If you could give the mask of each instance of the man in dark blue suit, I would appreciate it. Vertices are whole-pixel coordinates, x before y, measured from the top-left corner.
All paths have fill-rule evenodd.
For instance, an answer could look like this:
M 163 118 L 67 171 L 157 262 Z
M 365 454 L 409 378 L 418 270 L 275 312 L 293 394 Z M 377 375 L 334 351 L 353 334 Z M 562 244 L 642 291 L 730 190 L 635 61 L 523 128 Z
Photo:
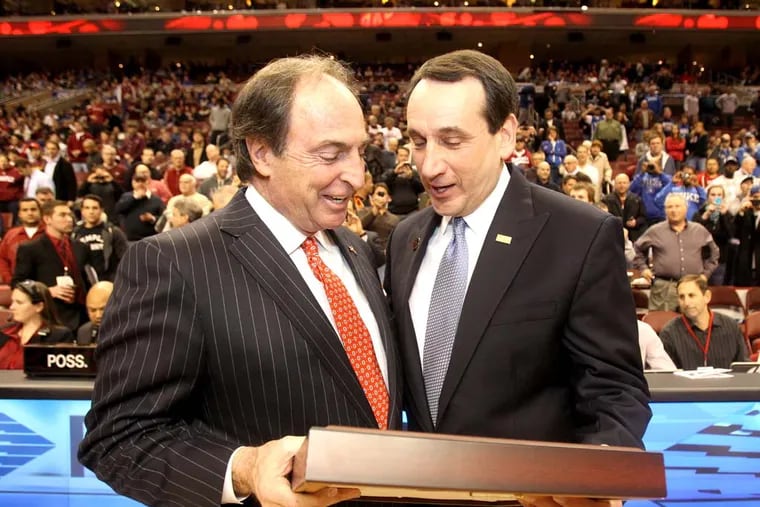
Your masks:
M 520 172 L 504 165 L 514 148 L 517 129 L 515 83 L 498 61 L 475 51 L 459 51 L 431 59 L 419 69 L 410 83 L 407 116 L 415 164 L 433 206 L 402 220 L 391 236 L 387 250 L 386 287 L 398 326 L 400 349 L 405 372 L 405 404 L 411 429 L 452 434 L 641 447 L 643 434 L 650 417 L 647 389 L 638 348 L 635 309 L 626 276 L 621 223 L 619 219 L 553 191 L 528 183 Z M 523 499 L 524 505 L 555 506 L 568 499 L 541 498 Z M 580 506 L 608 503 L 574 498 L 569 504 Z
M 241 90 L 233 108 L 230 136 L 237 151 L 239 178 L 250 183 L 225 208 L 189 225 L 133 244 L 120 265 L 98 339 L 98 369 L 92 408 L 86 419 L 88 432 L 80 448 L 79 459 L 116 490 L 149 505 L 209 506 L 249 499 L 264 505 L 327 505 L 358 496 L 358 491 L 328 489 L 309 495 L 292 493 L 288 477 L 293 457 L 310 427 L 333 424 L 379 428 L 400 428 L 400 381 L 387 304 L 362 240 L 342 226 L 352 194 L 365 182 L 361 151 L 367 140 L 362 112 L 352 86 L 351 71 L 325 56 L 281 59 L 260 70 Z M 366 354 L 357 362 L 356 352 Z

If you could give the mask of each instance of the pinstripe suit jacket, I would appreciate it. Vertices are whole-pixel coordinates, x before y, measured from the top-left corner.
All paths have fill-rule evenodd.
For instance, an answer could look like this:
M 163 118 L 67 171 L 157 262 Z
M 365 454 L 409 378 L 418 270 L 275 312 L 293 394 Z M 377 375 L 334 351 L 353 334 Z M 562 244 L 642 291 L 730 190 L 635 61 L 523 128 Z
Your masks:
M 220 504 L 224 474 L 232 451 L 240 445 L 257 445 L 287 435 L 305 435 L 310 427 L 330 424 L 376 427 L 371 410 L 334 329 L 286 253 L 249 204 L 241 190 L 226 208 L 190 225 L 132 245 L 119 267 L 114 292 L 103 321 L 98 347 L 98 369 L 92 407 L 86 418 L 87 434 L 79 449 L 79 460 L 116 490 L 149 505 L 208 506 Z M 389 428 L 400 427 L 400 373 L 393 344 L 389 311 L 374 269 L 364 254 L 362 241 L 344 228 L 330 233 L 350 265 L 375 314 L 386 349 L 391 403 Z

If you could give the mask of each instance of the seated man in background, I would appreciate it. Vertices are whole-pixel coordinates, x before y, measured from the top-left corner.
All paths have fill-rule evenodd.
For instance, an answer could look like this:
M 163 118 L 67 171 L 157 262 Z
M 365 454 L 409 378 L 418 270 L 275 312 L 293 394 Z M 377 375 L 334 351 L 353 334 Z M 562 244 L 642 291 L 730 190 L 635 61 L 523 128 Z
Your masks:
M 113 290 L 113 283 L 109 281 L 102 281 L 93 285 L 87 293 L 85 305 L 90 320 L 79 328 L 77 332 L 77 344 L 81 345 L 96 344 L 100 325 L 105 309 L 107 303 Z
M 677 286 L 679 305 L 682 315 L 666 324 L 660 334 L 665 349 L 677 367 L 691 371 L 699 367 L 710 366 L 718 368 L 729 368 L 732 362 L 748 361 L 748 354 L 742 333 L 734 320 L 720 313 L 711 311 L 708 306 L 711 296 L 706 280 L 700 275 L 686 275 L 680 279 Z

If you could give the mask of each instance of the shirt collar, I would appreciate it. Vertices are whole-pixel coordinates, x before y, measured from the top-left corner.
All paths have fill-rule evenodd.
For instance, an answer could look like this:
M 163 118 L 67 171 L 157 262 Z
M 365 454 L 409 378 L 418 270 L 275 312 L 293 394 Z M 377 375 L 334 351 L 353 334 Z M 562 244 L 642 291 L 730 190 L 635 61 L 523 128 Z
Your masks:
M 485 237 L 504 194 L 508 186 L 511 176 L 505 165 L 502 170 L 496 185 L 480 206 L 467 216 L 463 217 L 467 226 L 475 232 L 478 237 Z M 440 226 L 440 231 L 445 231 L 449 222 L 453 217 L 443 216 Z
M 308 237 L 299 230 L 283 215 L 277 210 L 256 190 L 254 186 L 249 184 L 245 192 L 245 196 L 249 203 L 289 256 L 299 249 L 304 241 Z M 324 248 L 331 244 L 327 236 L 323 230 L 313 235 L 318 243 Z

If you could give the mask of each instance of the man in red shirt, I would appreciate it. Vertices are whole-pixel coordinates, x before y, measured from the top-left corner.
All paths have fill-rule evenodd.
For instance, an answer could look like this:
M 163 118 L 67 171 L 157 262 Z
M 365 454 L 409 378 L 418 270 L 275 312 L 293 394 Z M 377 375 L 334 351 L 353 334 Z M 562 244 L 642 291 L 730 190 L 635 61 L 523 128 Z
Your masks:
M 67 139 L 67 152 L 69 156 L 69 160 L 74 168 L 75 172 L 88 172 L 87 163 L 87 154 L 84 148 L 84 142 L 88 139 L 93 139 L 91 135 L 86 131 L 80 121 L 74 121 L 71 125 L 72 132 Z
M 170 160 L 170 164 L 165 171 L 163 180 L 171 193 L 172 197 L 180 194 L 179 183 L 179 178 L 185 174 L 192 174 L 193 170 L 188 166 L 185 165 L 185 156 L 184 151 L 177 149 L 171 151 Z
M 23 181 L 24 177 L 20 174 L 18 170 L 11 166 L 8 159 L 4 154 L 0 153 L 0 212 L 8 212 L 15 213 L 18 200 L 22 195 L 23 191 Z
M 24 197 L 19 202 L 19 207 L 18 218 L 21 225 L 8 230 L 0 243 L 0 282 L 4 284 L 10 283 L 16 262 L 16 255 L 18 247 L 21 243 L 37 238 L 43 234 L 44 230 L 44 226 L 41 222 L 41 212 L 39 204 L 35 198 Z

